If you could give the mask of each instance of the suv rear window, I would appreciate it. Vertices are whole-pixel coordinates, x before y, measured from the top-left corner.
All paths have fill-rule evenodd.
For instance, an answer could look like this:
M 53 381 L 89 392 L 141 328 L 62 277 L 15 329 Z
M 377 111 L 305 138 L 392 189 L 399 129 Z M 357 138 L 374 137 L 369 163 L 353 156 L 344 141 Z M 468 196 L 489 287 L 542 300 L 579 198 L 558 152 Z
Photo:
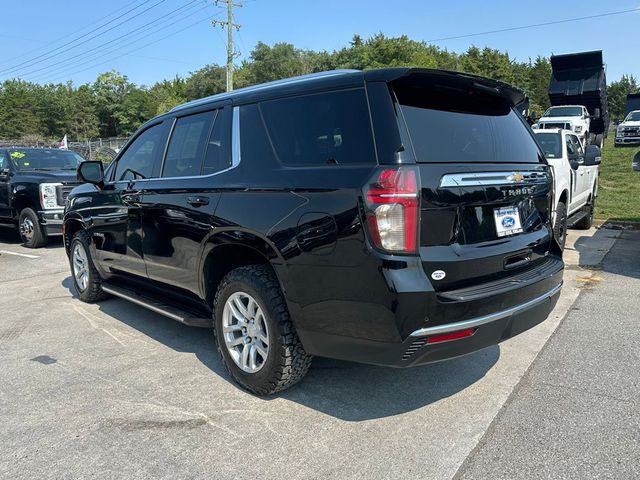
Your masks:
M 293 97 L 264 102 L 260 106 L 269 133 L 280 161 L 286 164 L 304 166 L 310 165 L 335 164 L 372 163 L 376 161 L 367 100 L 363 89 L 354 89 Z
M 422 163 L 443 162 L 524 163 L 536 163 L 541 161 L 540 151 L 533 137 L 517 113 L 506 104 L 489 96 L 465 96 L 458 92 L 449 93 L 422 88 L 405 88 L 395 91 L 413 144 L 417 161 Z

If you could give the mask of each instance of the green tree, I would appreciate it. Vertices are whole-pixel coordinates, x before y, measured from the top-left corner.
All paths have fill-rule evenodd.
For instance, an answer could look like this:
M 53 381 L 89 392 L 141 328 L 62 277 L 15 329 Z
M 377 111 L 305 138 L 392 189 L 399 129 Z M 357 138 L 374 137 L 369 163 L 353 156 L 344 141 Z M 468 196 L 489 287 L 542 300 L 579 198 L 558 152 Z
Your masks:
M 622 120 L 625 108 L 627 94 L 638 92 L 639 88 L 637 81 L 633 75 L 623 75 L 619 81 L 612 82 L 607 89 L 610 117 L 615 120 Z
M 223 92 L 226 88 L 226 72 L 225 68 L 215 64 L 210 64 L 194 72 L 186 79 L 184 89 L 184 95 L 187 100 L 191 100 L 208 96 Z
M 128 81 L 127 77 L 114 70 L 100 74 L 97 78 L 92 87 L 95 97 L 96 111 L 99 121 L 100 135 L 106 137 L 115 136 L 126 134 L 126 126 L 121 125 L 122 120 L 127 121 L 123 106 L 126 98 L 131 92 L 134 87 L 134 85 Z
M 85 140 L 99 135 L 99 120 L 96 111 L 96 104 L 94 96 L 90 86 L 86 85 L 82 85 L 70 93 L 70 111 L 66 121 L 65 129 L 74 139 Z

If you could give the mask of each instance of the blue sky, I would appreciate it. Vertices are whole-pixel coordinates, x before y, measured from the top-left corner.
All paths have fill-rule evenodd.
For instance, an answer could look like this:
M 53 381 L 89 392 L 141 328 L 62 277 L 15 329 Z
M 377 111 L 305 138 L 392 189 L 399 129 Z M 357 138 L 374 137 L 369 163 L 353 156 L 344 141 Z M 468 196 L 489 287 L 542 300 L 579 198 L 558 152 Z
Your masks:
M 99 72 L 116 68 L 136 83 L 151 84 L 158 80 L 187 74 L 209 63 L 224 63 L 226 57 L 225 34 L 220 27 L 213 28 L 207 19 L 224 17 L 223 9 L 210 0 L 149 0 L 134 11 L 114 20 L 145 0 L 111 0 L 107 2 L 68 0 L 61 2 L 38 0 L 11 2 L 5 0 L 2 7 L 4 27 L 0 33 L 0 80 L 15 76 L 39 82 L 74 80 L 75 85 L 93 81 Z M 301 48 L 333 50 L 346 45 L 355 33 L 367 37 L 379 32 L 392 36 L 405 34 L 414 39 L 428 41 L 434 39 L 636 8 L 640 8 L 640 0 L 618 0 L 611 2 L 584 0 L 546 1 L 483 1 L 459 0 L 455 2 L 404 0 L 245 0 L 243 8 L 235 8 L 236 20 L 243 26 L 235 38 L 237 50 L 246 58 L 256 42 L 289 42 Z M 436 42 L 439 46 L 458 52 L 466 50 L 470 45 L 487 46 L 508 52 L 519 61 L 538 56 L 598 49 L 603 49 L 609 81 L 616 80 L 624 73 L 631 73 L 640 79 L 640 12 L 630 13 L 557 25 Z M 73 48 L 76 42 L 48 53 L 81 35 L 86 43 Z M 127 18 L 132 19 L 93 39 L 93 35 L 115 26 Z M 139 32 L 117 40 L 137 27 Z M 111 24 L 100 29 L 100 25 L 111 20 Z M 159 18 L 159 22 L 145 25 Z

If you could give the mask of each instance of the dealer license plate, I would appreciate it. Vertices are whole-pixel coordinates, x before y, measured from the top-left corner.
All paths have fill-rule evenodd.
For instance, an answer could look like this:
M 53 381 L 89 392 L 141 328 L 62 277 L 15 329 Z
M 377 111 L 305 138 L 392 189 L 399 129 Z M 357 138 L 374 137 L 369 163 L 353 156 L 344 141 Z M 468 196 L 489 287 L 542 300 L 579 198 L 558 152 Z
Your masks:
M 521 233 L 523 230 L 518 209 L 513 206 L 508 207 L 494 208 L 494 216 L 497 234 L 498 237 L 503 237 Z

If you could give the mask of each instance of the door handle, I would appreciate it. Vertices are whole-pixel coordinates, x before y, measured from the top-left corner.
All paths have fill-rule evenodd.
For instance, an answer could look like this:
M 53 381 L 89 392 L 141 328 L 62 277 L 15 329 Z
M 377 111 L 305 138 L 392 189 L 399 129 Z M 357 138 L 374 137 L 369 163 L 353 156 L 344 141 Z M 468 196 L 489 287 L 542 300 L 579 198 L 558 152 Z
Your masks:
M 128 204 L 136 204 L 141 202 L 141 198 L 139 194 L 137 193 L 129 193 L 127 194 L 123 194 L 122 197 L 123 202 L 127 203 Z
M 209 199 L 208 197 L 200 196 L 191 196 L 187 197 L 187 203 L 188 203 L 193 206 L 201 206 L 208 205 L 209 203 Z

